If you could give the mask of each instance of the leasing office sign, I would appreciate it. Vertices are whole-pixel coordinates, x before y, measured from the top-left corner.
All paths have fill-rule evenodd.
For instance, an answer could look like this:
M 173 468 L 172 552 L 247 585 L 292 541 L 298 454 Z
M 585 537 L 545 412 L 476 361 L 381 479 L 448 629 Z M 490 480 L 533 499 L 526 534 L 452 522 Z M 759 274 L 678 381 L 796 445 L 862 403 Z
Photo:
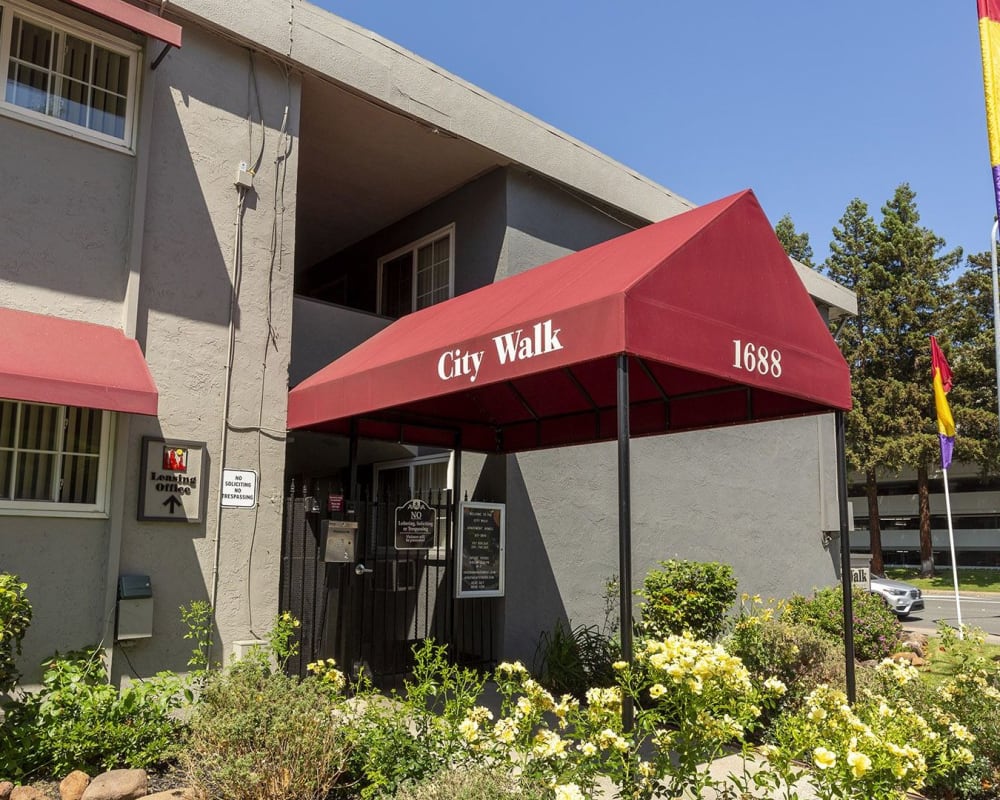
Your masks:
M 143 437 L 142 442 L 141 478 L 139 486 L 139 500 L 137 518 L 143 521 L 179 522 L 184 523 L 201 522 L 204 503 L 204 480 L 206 476 L 206 443 Z
M 437 361 L 437 376 L 443 381 L 462 379 L 475 383 L 484 362 L 493 359 L 494 349 L 497 365 L 502 366 L 528 360 L 564 349 L 559 337 L 562 329 L 553 327 L 553 320 L 549 319 L 535 324 L 530 328 L 520 328 L 492 337 L 492 348 L 488 347 L 482 350 L 450 349 L 441 353 Z

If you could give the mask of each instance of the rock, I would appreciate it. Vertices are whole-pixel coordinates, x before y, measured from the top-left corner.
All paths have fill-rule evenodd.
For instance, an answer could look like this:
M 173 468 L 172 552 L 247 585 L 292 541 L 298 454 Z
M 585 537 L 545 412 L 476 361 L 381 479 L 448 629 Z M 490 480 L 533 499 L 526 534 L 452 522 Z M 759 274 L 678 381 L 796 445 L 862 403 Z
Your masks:
M 8 781 L 2 781 L 0 784 L 0 800 L 9 800 L 10 795 L 14 787 L 12 783 Z
M 90 776 L 80 770 L 75 770 L 70 773 L 60 782 L 59 787 L 60 796 L 62 800 L 80 800 L 91 781 Z
M 922 658 L 925 654 L 924 647 L 920 642 L 912 639 L 908 639 L 905 641 L 901 642 L 900 646 L 903 650 L 911 652 Z
M 48 800 L 42 793 L 30 786 L 17 786 L 12 789 L 9 796 L 9 800 Z
M 911 651 L 902 651 L 893 654 L 890 658 L 894 661 L 904 661 L 910 663 L 913 667 L 925 666 L 925 660 L 915 653 Z
M 135 800 L 146 797 L 148 789 L 148 778 L 144 770 L 138 769 L 121 769 L 110 771 L 96 776 L 83 793 L 81 800 Z

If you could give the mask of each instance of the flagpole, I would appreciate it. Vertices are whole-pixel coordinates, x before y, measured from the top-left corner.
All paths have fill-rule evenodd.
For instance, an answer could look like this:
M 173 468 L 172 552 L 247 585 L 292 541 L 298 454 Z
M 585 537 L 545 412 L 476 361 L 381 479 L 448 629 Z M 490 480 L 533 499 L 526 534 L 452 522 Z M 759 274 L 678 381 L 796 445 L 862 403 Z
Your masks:
M 957 565 L 950 501 L 950 497 L 948 481 L 948 470 L 943 468 L 944 489 L 952 569 L 959 635 L 959 639 L 964 639 L 964 629 L 961 611 Z

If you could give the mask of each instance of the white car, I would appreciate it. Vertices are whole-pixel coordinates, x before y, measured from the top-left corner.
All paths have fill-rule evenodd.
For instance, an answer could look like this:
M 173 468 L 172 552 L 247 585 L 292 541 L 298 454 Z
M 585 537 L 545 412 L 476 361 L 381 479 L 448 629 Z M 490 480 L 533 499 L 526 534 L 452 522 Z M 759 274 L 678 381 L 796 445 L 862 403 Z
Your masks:
M 889 609 L 900 619 L 907 617 L 911 612 L 924 609 L 924 603 L 921 590 L 905 582 L 872 575 L 870 585 L 871 592 L 882 597 Z

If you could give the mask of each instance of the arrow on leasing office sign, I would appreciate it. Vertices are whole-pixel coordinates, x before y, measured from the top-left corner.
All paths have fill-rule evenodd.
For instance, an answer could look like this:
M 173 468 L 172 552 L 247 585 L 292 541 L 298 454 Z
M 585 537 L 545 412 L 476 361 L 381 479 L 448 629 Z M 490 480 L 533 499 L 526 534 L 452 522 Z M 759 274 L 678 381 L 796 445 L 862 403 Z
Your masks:
M 174 515 L 175 509 L 182 506 L 184 504 L 174 495 L 170 495 L 163 503 L 163 505 L 168 506 L 169 511 L 171 515 Z

